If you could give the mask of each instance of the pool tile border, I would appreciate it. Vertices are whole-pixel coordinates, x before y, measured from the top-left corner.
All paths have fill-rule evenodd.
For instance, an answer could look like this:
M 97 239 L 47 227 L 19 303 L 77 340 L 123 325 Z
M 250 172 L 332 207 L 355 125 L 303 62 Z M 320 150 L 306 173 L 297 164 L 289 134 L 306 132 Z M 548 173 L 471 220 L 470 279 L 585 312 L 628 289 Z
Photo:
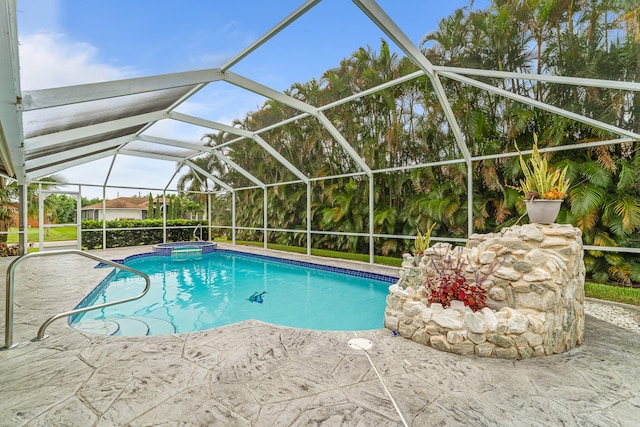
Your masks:
M 397 277 L 380 274 L 341 267 L 330 266 L 304 261 L 294 260 L 259 254 L 248 253 L 226 249 L 217 249 L 212 253 L 221 252 L 232 253 L 238 255 L 243 255 L 249 257 L 259 258 L 292 265 L 306 267 L 326 271 L 375 280 L 392 284 L 394 284 L 398 281 Z
M 227 249 L 217 248 L 205 255 L 219 253 L 228 253 L 250 257 L 269 260 L 286 264 L 311 268 L 358 277 L 381 281 L 387 283 L 393 284 L 399 281 L 397 277 L 376 273 L 326 265 L 305 261 L 294 260 L 266 255 L 243 252 Z M 124 264 L 129 261 L 152 256 L 169 256 L 171 255 L 157 252 L 144 252 L 146 253 L 136 254 L 112 261 L 120 264 Z M 109 264 L 100 263 L 95 268 L 102 268 L 109 267 Z

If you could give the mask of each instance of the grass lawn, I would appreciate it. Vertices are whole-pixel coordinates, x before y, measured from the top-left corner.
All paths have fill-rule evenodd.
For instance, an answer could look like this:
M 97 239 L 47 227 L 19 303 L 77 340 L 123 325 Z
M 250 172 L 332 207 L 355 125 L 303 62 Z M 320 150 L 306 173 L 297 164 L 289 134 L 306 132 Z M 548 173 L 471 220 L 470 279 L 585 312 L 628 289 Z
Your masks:
M 49 228 L 49 235 L 47 236 L 45 231 L 44 242 L 50 242 L 56 241 L 77 240 L 77 228 L 74 226 L 67 226 L 63 227 Z M 28 228 L 28 242 L 39 242 L 39 228 Z M 10 234 L 8 237 L 8 243 L 18 243 L 19 238 L 19 234 Z M 13 233 L 18 233 L 18 228 L 13 226 L 9 231 Z
M 601 284 L 591 283 L 587 282 L 585 285 L 585 295 L 588 297 L 610 301 L 618 302 L 638 306 L 640 306 L 640 288 L 634 288 L 613 286 Z
M 591 283 L 587 282 L 585 285 L 585 294 L 587 297 L 640 306 L 640 288 L 632 288 L 601 284 Z M 312 255 L 334 258 L 367 262 L 369 261 L 369 255 L 348 253 L 326 250 L 312 249 Z M 375 263 L 389 266 L 400 267 L 402 263 L 402 259 L 398 258 L 379 256 L 375 256 Z M 267 248 L 271 249 L 306 254 L 306 247 L 296 247 L 270 243 Z M 236 241 L 237 244 L 263 247 L 263 242 L 241 241 Z
M 369 262 L 369 254 L 349 253 L 336 251 L 317 249 L 311 249 L 311 255 L 356 261 Z M 297 253 L 306 254 L 307 252 L 307 247 L 299 247 L 277 244 L 269 243 L 267 248 L 271 249 Z M 400 267 L 402 263 L 402 258 L 379 256 L 375 255 L 374 258 L 374 263 L 396 267 Z M 263 247 L 263 242 L 245 241 L 239 241 L 237 240 L 235 244 L 252 246 Z

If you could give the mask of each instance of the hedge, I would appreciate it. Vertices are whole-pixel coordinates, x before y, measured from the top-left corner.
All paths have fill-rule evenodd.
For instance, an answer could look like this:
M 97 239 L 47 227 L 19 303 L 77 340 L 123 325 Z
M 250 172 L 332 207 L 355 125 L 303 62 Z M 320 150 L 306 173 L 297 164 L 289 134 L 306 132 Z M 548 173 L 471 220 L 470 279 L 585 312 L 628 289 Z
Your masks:
M 157 244 L 163 242 L 162 220 L 154 219 L 150 220 L 114 220 L 106 222 L 106 247 L 109 248 Z M 167 242 L 193 241 L 194 226 L 202 225 L 202 240 L 210 240 L 206 221 L 200 220 L 180 220 L 167 220 Z M 102 247 L 103 239 L 102 227 L 104 222 L 97 220 L 82 220 L 82 249 L 94 249 Z M 196 235 L 200 238 L 200 228 Z

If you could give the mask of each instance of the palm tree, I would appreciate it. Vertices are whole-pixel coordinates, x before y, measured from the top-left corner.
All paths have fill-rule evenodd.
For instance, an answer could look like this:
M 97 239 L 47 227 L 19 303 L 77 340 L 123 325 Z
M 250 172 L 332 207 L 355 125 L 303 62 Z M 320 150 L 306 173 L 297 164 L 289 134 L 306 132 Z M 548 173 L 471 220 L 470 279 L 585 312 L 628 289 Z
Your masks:
M 14 219 L 19 210 L 18 200 L 19 190 L 19 185 L 15 180 L 7 184 L 7 178 L 0 176 L 0 232 L 5 233 L 9 231 L 10 227 L 14 226 Z M 29 217 L 37 217 L 39 213 L 39 209 L 40 195 L 38 190 L 40 187 L 40 183 L 30 183 L 27 188 L 27 213 Z M 58 183 L 65 181 L 60 175 L 52 175 L 39 181 L 43 188 L 55 189 Z M 43 202 L 45 215 L 54 210 L 55 199 L 46 198 Z M 8 238 L 8 234 L 0 234 L 0 243 L 6 243 Z
M 177 183 L 177 187 L 180 193 L 180 196 L 190 200 L 199 205 L 204 207 L 204 211 L 208 213 L 208 194 L 214 189 L 210 187 L 210 181 L 206 176 L 194 169 L 189 168 L 188 172 L 181 176 Z M 227 173 L 226 165 L 217 157 L 210 153 L 190 161 L 203 170 L 210 172 L 213 176 L 222 177 Z M 217 134 L 208 134 L 202 137 L 212 142 L 217 138 Z M 187 165 L 181 164 L 178 168 L 182 169 Z
M 0 231 L 4 234 L 0 234 L 0 243 L 6 244 L 8 237 L 8 235 L 4 233 L 8 232 L 14 221 L 14 217 L 18 212 L 18 207 L 15 202 L 17 194 L 14 192 L 15 188 L 7 184 L 7 179 L 0 175 Z

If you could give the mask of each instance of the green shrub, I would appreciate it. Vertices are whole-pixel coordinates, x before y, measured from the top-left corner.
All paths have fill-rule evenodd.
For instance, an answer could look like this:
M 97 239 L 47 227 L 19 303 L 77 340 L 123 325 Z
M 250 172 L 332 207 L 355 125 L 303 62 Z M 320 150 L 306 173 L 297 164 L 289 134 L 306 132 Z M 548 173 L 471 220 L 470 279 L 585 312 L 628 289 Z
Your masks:
M 152 219 L 150 220 L 114 220 L 106 222 L 106 248 L 159 244 L 163 242 L 163 235 L 162 220 Z M 201 223 L 203 228 L 202 235 L 203 240 L 210 240 L 206 226 L 206 222 L 201 220 L 179 220 L 167 220 L 167 241 L 172 242 L 193 240 L 194 227 Z M 84 249 L 102 248 L 102 233 L 103 221 L 85 220 L 82 223 L 82 245 Z M 200 236 L 200 230 L 197 231 L 198 237 Z

